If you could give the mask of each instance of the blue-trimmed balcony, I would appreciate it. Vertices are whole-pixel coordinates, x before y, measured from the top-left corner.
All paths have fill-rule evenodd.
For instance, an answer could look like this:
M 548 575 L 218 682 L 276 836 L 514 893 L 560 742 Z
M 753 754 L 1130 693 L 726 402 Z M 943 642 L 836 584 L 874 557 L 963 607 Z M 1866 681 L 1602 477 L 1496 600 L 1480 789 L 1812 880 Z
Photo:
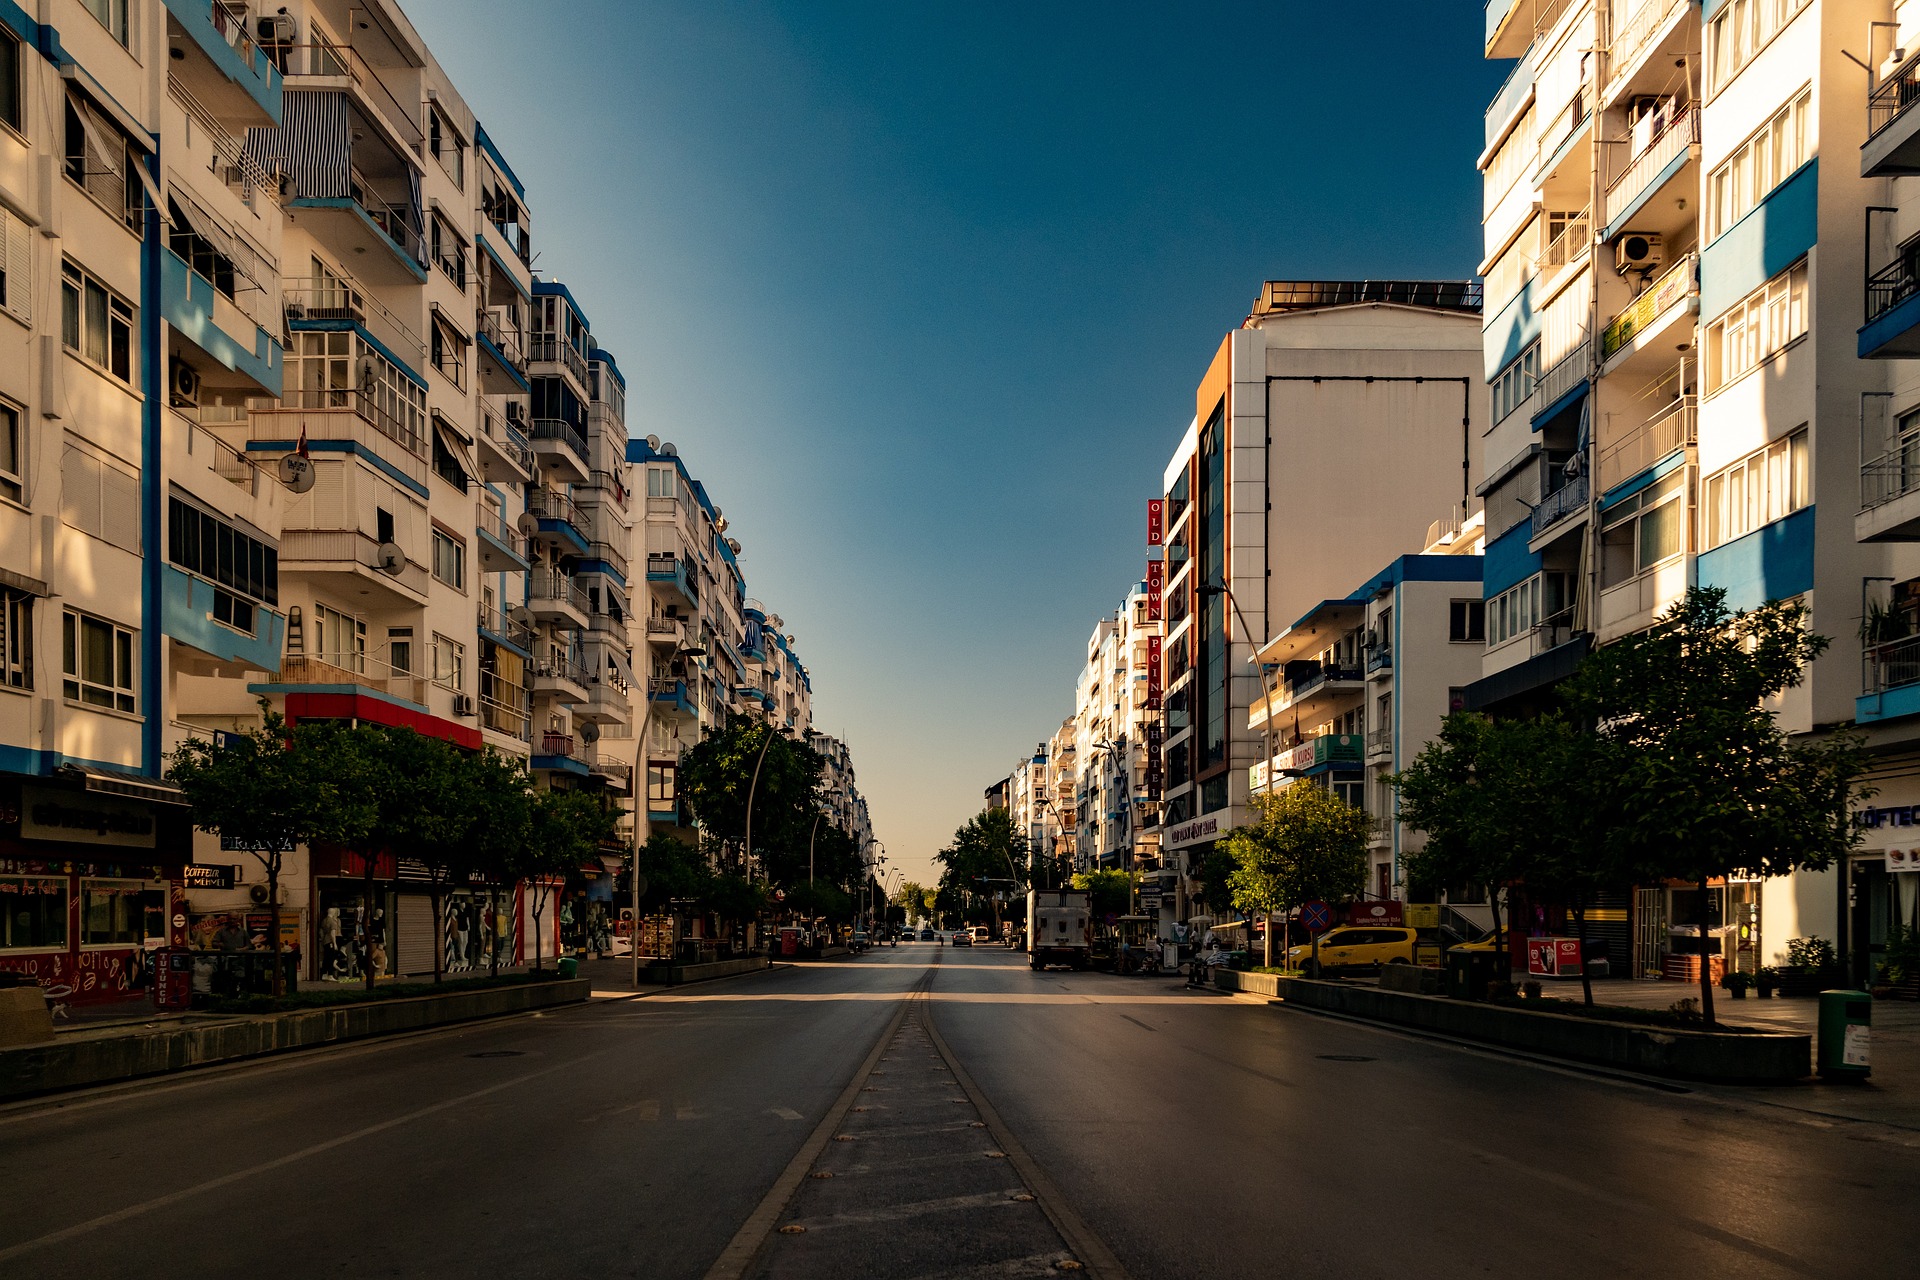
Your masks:
M 653 678 L 649 684 L 650 698 L 655 711 L 692 718 L 698 716 L 698 706 L 686 680 L 677 678 Z
M 163 633 L 234 675 L 244 671 L 279 672 L 285 640 L 286 624 L 285 614 L 234 595 L 169 563 L 163 570 Z M 251 635 L 233 624 L 250 618 L 254 630 Z
M 483 638 L 508 649 L 530 661 L 535 640 L 532 628 L 523 621 L 517 621 L 496 605 L 483 602 L 477 608 L 477 630 Z M 521 614 L 524 619 L 532 619 L 531 611 Z
M 497 311 L 482 309 L 476 313 L 475 341 L 479 356 L 480 392 L 489 395 L 532 394 L 527 374 L 528 363 L 524 341 L 505 322 Z
M 336 277 L 296 277 L 282 279 L 282 294 L 287 326 L 291 332 L 350 331 L 419 386 L 425 389 L 426 343 L 413 329 L 360 286 L 356 279 Z
M 1920 236 L 1901 245 L 1892 262 L 1868 278 L 1866 296 L 1866 323 L 1858 332 L 1858 356 L 1863 359 L 1910 359 L 1920 357 Z
M 224 122 L 241 127 L 271 127 L 282 120 L 283 84 L 281 73 L 253 40 L 245 15 L 236 16 L 221 0 L 163 0 L 169 15 L 168 44 L 175 53 L 170 72 L 194 98 Z
M 503 517 L 483 507 L 477 518 L 477 558 L 482 572 L 528 572 L 531 566 L 525 540 Z
M 233 300 L 219 293 L 208 279 L 194 272 L 187 262 L 169 249 L 162 253 L 161 311 L 168 324 L 207 358 L 191 361 L 204 382 L 211 386 L 239 387 L 250 394 L 280 397 L 283 384 L 282 350 L 279 340 L 245 314 Z
M 542 733 L 534 744 L 529 764 L 531 769 L 538 772 L 567 773 L 584 778 L 592 774 L 591 766 L 571 733 Z
M 670 552 L 659 553 L 649 552 L 647 560 L 647 579 L 650 584 L 658 584 L 668 589 L 669 599 L 664 603 L 683 604 L 689 608 L 698 608 L 698 589 L 693 583 L 686 558 Z M 672 599 L 673 594 L 679 596 L 678 602 Z
M 1697 212 L 1685 208 L 1685 198 L 1695 193 L 1700 152 L 1700 112 L 1697 104 L 1688 104 L 1669 118 L 1635 155 L 1628 157 L 1617 175 L 1610 177 L 1604 199 L 1602 240 L 1608 243 L 1631 227 L 1637 233 L 1675 234 L 1696 219 Z M 1671 185 L 1676 199 L 1657 199 Z
M 1856 700 L 1856 722 L 1866 724 L 1920 715 L 1920 637 L 1909 637 L 1869 647 L 1865 656 L 1866 692 Z
M 561 553 L 584 558 L 591 556 L 591 543 L 585 532 L 587 524 L 578 507 L 570 497 L 557 491 L 543 488 L 531 488 L 527 495 L 526 510 L 537 521 L 537 530 L 534 535 Z
M 536 456 L 560 478 L 570 483 L 585 484 L 591 480 L 590 454 L 584 430 L 579 425 L 563 419 L 537 418 L 529 424 L 529 433 Z

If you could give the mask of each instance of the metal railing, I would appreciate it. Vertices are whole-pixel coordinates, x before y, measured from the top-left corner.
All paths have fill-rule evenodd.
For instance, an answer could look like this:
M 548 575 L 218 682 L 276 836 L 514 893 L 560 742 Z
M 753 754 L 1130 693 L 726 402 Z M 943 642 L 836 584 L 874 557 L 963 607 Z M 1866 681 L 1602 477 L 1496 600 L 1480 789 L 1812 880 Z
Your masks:
M 1899 71 L 1872 90 L 1868 100 L 1868 118 L 1869 138 L 1878 133 L 1891 124 L 1915 102 L 1920 100 L 1920 58 L 1912 58 Z
M 1621 215 L 1677 157 L 1688 152 L 1700 139 L 1700 113 L 1696 104 L 1689 103 L 1661 127 L 1645 148 L 1630 158 L 1623 170 L 1608 183 L 1604 204 L 1604 218 L 1610 222 Z
M 565 444 L 574 451 L 584 470 L 588 453 L 586 439 L 580 428 L 564 419 L 536 418 L 529 425 L 529 433 L 534 441 L 552 441 Z
M 1590 82 L 1582 84 L 1572 98 L 1540 133 L 1535 162 L 1529 173 L 1536 181 L 1566 145 L 1592 118 L 1592 87 Z
M 419 366 L 426 361 L 426 343 L 411 327 L 349 277 L 293 277 L 281 281 L 283 306 L 290 329 L 304 323 L 349 322 L 357 325 L 399 359 Z
M 537 755 L 550 756 L 575 757 L 576 753 L 574 735 L 549 731 L 541 733 Z
M 484 534 L 523 559 L 527 558 L 528 550 L 526 539 L 502 514 L 486 506 L 480 506 L 476 519 L 477 532 Z
M 590 763 L 590 768 L 596 774 L 612 779 L 624 787 L 630 789 L 632 785 L 633 762 L 603 753 L 598 753 Z
M 1383 727 L 1367 731 L 1365 752 L 1369 756 L 1391 752 L 1393 743 L 1392 729 Z
M 610 541 L 595 540 L 590 543 L 591 551 L 591 558 L 602 561 L 610 565 L 624 578 L 627 574 L 629 565 L 626 553 Z
M 1550 240 L 1542 256 L 1541 265 L 1549 267 L 1558 267 L 1571 264 L 1588 250 L 1591 239 L 1591 224 L 1589 210 L 1582 210 L 1568 221 L 1559 233 Z
M 1554 404 L 1590 375 L 1591 345 L 1589 339 L 1583 338 L 1538 379 L 1536 385 L 1537 402 L 1543 409 Z
M 534 470 L 533 448 L 523 433 L 511 423 L 491 404 L 480 400 L 480 431 L 483 438 L 500 453 L 511 459 L 520 471 L 531 474 Z
M 580 509 L 570 497 L 555 490 L 530 486 L 526 496 L 526 510 L 538 518 L 556 520 L 570 524 L 577 530 L 584 530 L 586 524 Z
M 1872 322 L 1920 292 L 1920 237 L 1913 237 L 1899 246 L 1892 261 L 1868 278 L 1865 320 Z
M 1616 77 L 1630 66 L 1652 38 L 1674 14 L 1689 7 L 1693 0 L 1644 0 L 1615 30 L 1608 50 L 1610 78 Z
M 534 642 L 535 634 L 532 628 L 513 621 L 505 612 L 496 605 L 481 602 L 476 609 L 476 624 L 478 629 L 500 638 L 518 648 L 530 651 Z
M 590 603 L 586 592 L 569 576 L 555 572 L 536 572 L 529 577 L 528 595 L 530 600 L 551 601 L 570 605 L 584 615 L 590 613 Z
M 1874 693 L 1893 688 L 1920 683 L 1920 635 L 1870 646 L 1865 656 L 1866 669 L 1863 692 Z
M 1650 420 L 1600 451 L 1598 458 L 1598 480 L 1600 491 L 1604 493 L 1681 448 L 1696 442 L 1697 413 L 1695 396 L 1681 396 L 1654 415 Z
M 203 6 L 209 8 L 211 24 L 216 32 L 242 59 L 253 72 L 264 75 L 267 64 L 259 46 L 247 30 L 247 15 L 245 11 L 237 14 L 220 0 L 211 0 Z
M 646 632 L 649 638 L 664 638 L 678 641 L 684 634 L 684 619 L 650 616 L 646 623 Z
M 484 728 L 525 741 L 531 737 L 530 716 L 524 709 L 485 693 L 490 673 L 482 672 L 482 692 L 478 700 L 481 724 Z M 494 688 L 503 691 L 513 687 L 494 677 Z M 524 707 L 525 693 L 519 691 L 519 700 Z
M 416 156 L 421 156 L 424 133 L 418 119 L 418 104 L 409 109 L 352 46 L 316 43 L 274 47 L 276 57 L 284 60 L 286 81 L 289 88 L 312 87 L 296 84 L 300 79 L 343 80 L 351 83 Z
M 568 371 L 574 374 L 582 389 L 588 388 L 590 384 L 585 357 L 573 346 L 553 333 L 535 333 L 531 339 L 531 359 L 535 362 L 563 364 Z
M 215 172 L 224 185 L 233 190 L 251 207 L 253 192 L 260 192 L 277 202 L 280 195 L 279 183 L 260 159 L 246 149 L 243 137 L 234 134 L 200 103 L 176 76 L 169 74 L 168 93 L 181 107 L 218 158 Z M 217 13 L 221 7 L 217 4 L 213 7 Z
M 476 311 L 476 329 L 500 354 L 515 371 L 524 375 L 529 364 L 521 332 L 509 328 L 504 317 L 494 310 L 479 307 Z
M 1393 652 L 1390 646 L 1383 644 L 1368 651 L 1365 666 L 1369 674 L 1383 670 L 1390 670 L 1393 666 Z
M 1542 499 L 1532 512 L 1530 536 L 1537 536 L 1563 519 L 1586 509 L 1590 496 L 1589 476 L 1583 473 L 1566 482 Z
M 1609 324 L 1602 335 L 1602 359 L 1609 358 L 1623 348 L 1639 333 L 1649 327 L 1668 310 L 1684 302 L 1694 292 L 1696 254 L 1689 253 L 1678 260 Z
M 250 402 L 252 430 L 256 439 L 297 439 L 300 434 L 299 424 L 281 427 L 283 434 L 274 434 L 275 420 L 316 413 L 349 414 L 364 423 L 376 433 L 399 445 L 415 458 L 423 460 L 427 454 L 424 432 L 388 411 L 374 395 L 352 389 L 285 389 L 278 400 L 260 399 Z M 306 432 L 310 438 L 340 438 L 340 430 L 331 426 Z
M 1867 511 L 1920 489 L 1920 436 L 1910 436 L 1901 440 L 1890 450 L 1861 464 L 1861 511 Z
M 290 684 L 352 685 L 376 690 L 424 707 L 427 699 L 427 680 L 358 653 L 313 655 L 289 654 L 283 658 L 276 683 Z
M 591 682 L 585 667 L 570 658 L 554 655 L 533 664 L 532 670 L 536 679 L 544 679 L 565 681 L 585 689 Z
M 623 478 L 616 472 L 600 469 L 592 469 L 589 474 L 589 481 L 592 486 L 608 495 L 613 504 L 623 511 L 627 509 L 628 492 Z

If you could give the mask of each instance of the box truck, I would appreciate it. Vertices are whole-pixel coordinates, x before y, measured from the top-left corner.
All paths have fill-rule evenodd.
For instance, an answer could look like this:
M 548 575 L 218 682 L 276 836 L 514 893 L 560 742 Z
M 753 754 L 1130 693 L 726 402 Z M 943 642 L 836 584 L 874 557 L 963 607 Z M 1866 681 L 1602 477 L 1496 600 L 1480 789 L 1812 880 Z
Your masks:
M 1089 891 L 1072 889 L 1034 890 L 1028 892 L 1026 936 L 1031 968 L 1037 971 L 1052 965 L 1064 965 L 1080 971 L 1088 966 L 1091 943 L 1091 896 Z

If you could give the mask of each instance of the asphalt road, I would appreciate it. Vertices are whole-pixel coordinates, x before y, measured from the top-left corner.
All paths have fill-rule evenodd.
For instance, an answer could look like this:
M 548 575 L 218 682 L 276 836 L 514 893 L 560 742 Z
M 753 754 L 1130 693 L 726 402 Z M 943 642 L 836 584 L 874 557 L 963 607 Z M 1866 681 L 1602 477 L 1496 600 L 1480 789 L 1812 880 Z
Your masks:
M 941 1277 L 1051 1275 L 1061 1263 L 1177 1280 L 1254 1276 L 1911 1276 L 1920 1239 L 1911 1210 L 1920 1133 L 1775 1107 L 1766 1092 L 1667 1091 L 1180 988 L 1179 982 L 1031 971 L 1014 952 L 914 945 L 651 996 L 0 1108 L 0 1277 L 616 1276 Z

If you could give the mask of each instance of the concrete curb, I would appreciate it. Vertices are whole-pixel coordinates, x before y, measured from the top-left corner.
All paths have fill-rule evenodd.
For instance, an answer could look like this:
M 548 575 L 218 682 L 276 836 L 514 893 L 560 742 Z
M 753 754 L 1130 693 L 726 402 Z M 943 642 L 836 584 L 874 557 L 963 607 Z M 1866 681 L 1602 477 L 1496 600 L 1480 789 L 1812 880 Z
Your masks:
M 243 1017 L 214 1023 L 155 1028 L 118 1036 L 65 1038 L 42 1044 L 0 1050 L 0 1101 L 44 1093 L 174 1072 L 217 1063 L 584 1002 L 592 985 L 585 979 L 553 981 Z
M 656 965 L 641 969 L 642 981 L 649 984 L 678 985 L 750 973 L 770 970 L 774 967 L 765 956 L 695 964 Z
M 1674 1030 L 1546 1012 L 1525 1011 L 1484 1004 L 1340 983 L 1217 970 L 1213 981 L 1221 990 L 1266 997 L 1305 1007 L 1536 1054 L 1656 1076 L 1732 1084 L 1792 1084 L 1811 1074 L 1811 1036 L 1803 1033 L 1771 1032 L 1736 1033 Z

